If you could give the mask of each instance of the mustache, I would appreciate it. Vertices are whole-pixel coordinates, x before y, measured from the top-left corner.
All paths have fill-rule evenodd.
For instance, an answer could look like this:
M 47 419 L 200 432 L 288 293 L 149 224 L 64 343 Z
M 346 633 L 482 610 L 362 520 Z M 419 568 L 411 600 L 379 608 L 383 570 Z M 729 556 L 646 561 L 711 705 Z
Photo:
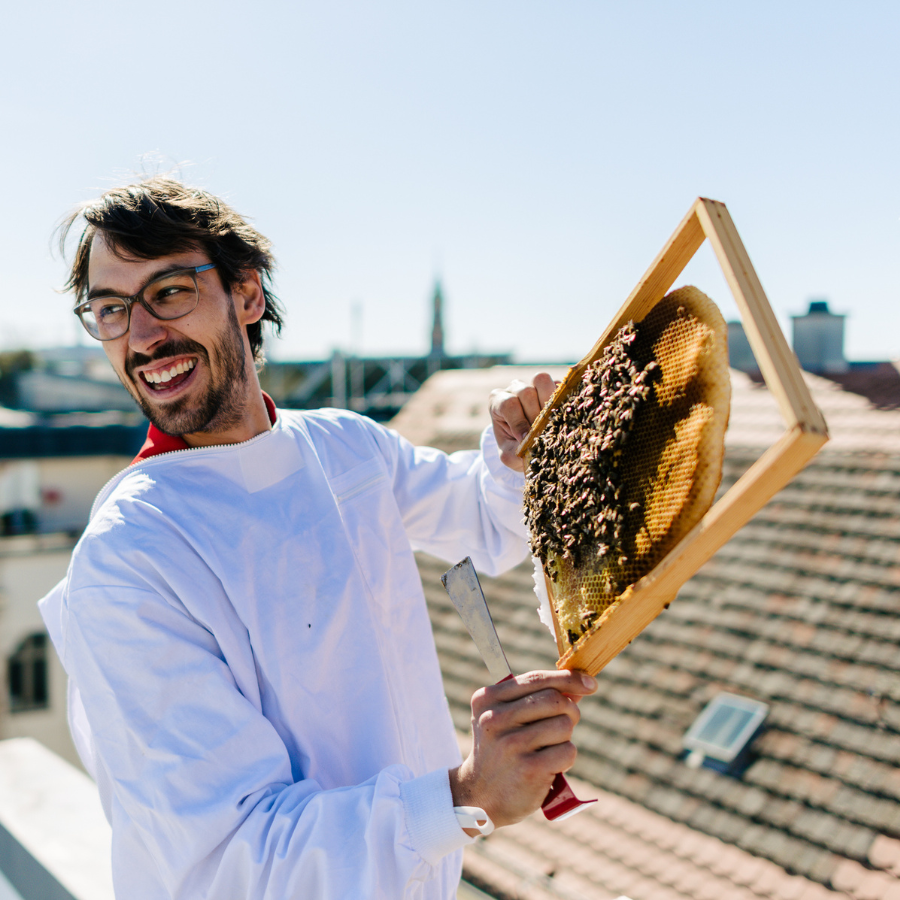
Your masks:
M 157 349 L 149 355 L 138 352 L 130 354 L 125 363 L 125 370 L 133 380 L 135 376 L 135 369 L 140 366 L 145 366 L 161 359 L 175 356 L 190 355 L 198 356 L 208 364 L 209 358 L 206 349 L 199 343 L 185 339 L 168 342 Z

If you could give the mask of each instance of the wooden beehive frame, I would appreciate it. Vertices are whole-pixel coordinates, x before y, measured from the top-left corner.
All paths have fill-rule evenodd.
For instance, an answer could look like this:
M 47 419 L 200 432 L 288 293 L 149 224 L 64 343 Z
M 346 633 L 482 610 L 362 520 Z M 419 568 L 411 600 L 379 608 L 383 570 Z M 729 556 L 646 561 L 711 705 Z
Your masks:
M 765 383 L 777 402 L 786 426 L 785 433 L 761 456 L 654 569 L 627 590 L 572 649 L 567 650 L 557 631 L 558 668 L 581 668 L 595 675 L 666 608 L 682 585 L 755 514 L 802 469 L 828 439 L 827 426 L 804 381 L 796 359 L 786 341 L 725 204 L 699 197 L 591 351 L 568 373 L 518 449 L 523 458 L 546 423 L 550 413 L 579 382 L 586 367 L 600 357 L 605 346 L 628 320 L 640 321 L 662 299 L 705 240 L 709 240 L 737 304 L 744 329 Z M 554 586 L 546 579 L 550 592 Z

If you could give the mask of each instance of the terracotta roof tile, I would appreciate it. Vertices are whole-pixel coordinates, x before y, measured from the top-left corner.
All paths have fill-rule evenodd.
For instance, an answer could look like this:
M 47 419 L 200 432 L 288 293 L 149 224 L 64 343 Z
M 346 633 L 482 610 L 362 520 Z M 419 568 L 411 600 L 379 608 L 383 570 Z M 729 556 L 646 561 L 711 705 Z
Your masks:
M 744 858 L 744 853 L 736 847 L 731 845 L 721 843 L 721 850 L 718 856 L 709 863 L 709 868 L 714 874 L 725 877 L 730 879 L 736 869 L 741 865 Z
M 785 876 L 776 886 L 772 894 L 773 900 L 800 900 L 808 882 L 797 876 Z
M 698 884 L 694 885 L 692 889 L 685 892 L 695 900 L 720 900 L 722 888 L 721 883 L 704 879 L 700 879 Z
M 472 853 L 467 849 L 465 855 L 463 877 L 476 887 L 489 889 L 494 897 L 514 897 L 520 879 L 502 865 L 479 853 Z
M 580 900 L 617 900 L 622 896 L 620 892 L 599 888 L 595 884 L 571 871 L 565 870 L 554 877 L 554 886 L 561 895 L 576 898 Z
M 889 870 L 900 876 L 900 840 L 882 835 L 878 835 L 869 849 L 867 856 L 869 863 L 878 869 Z
M 863 880 L 854 893 L 855 900 L 882 900 L 886 892 L 896 883 L 896 879 L 882 872 L 870 872 Z
M 756 900 L 752 892 L 738 886 L 732 886 L 727 888 L 722 895 L 722 900 Z
M 663 886 L 657 888 L 653 896 L 653 900 L 689 900 L 682 893 L 674 889 Z
M 853 860 L 842 860 L 836 867 L 831 877 L 831 885 L 837 890 L 853 895 L 869 874 L 869 870 Z
M 849 895 L 839 892 L 833 892 L 818 884 L 808 884 L 805 891 L 801 896 L 800 900 L 845 900 Z
M 781 867 L 775 865 L 767 862 L 763 867 L 757 879 L 752 883 L 751 888 L 754 892 L 763 897 L 771 897 L 775 895 L 777 889 L 783 880 L 787 877 Z
M 732 879 L 736 884 L 749 887 L 757 880 L 762 872 L 765 861 L 759 858 L 747 855 L 748 856 L 735 870 L 732 874 Z
M 783 800 L 776 798 L 772 799 L 770 798 L 768 810 L 768 817 L 777 828 L 789 831 L 804 808 L 803 804 L 794 800 Z

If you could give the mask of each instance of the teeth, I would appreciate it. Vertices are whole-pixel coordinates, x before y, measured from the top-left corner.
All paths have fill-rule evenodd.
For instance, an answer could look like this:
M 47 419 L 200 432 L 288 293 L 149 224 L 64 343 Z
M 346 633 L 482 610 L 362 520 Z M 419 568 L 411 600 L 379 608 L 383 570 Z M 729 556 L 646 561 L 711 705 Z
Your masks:
M 172 367 L 168 370 L 148 372 L 144 372 L 144 377 L 149 383 L 156 384 L 165 383 L 170 381 L 177 375 L 192 370 L 196 364 L 196 360 L 182 361 Z

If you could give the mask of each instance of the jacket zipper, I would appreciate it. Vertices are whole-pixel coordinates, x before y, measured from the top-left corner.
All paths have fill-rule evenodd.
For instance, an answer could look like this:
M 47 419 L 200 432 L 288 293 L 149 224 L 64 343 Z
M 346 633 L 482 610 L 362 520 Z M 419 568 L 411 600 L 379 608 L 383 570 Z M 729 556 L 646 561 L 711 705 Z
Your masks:
M 145 464 L 170 456 L 197 451 L 220 450 L 248 445 L 272 433 L 275 427 L 261 433 L 248 440 L 234 444 L 212 445 L 201 447 L 190 447 L 159 453 L 138 462 L 130 464 L 107 481 L 96 496 L 91 508 L 89 516 L 89 522 L 92 520 L 98 507 L 107 497 L 108 489 L 128 473 L 137 470 Z

